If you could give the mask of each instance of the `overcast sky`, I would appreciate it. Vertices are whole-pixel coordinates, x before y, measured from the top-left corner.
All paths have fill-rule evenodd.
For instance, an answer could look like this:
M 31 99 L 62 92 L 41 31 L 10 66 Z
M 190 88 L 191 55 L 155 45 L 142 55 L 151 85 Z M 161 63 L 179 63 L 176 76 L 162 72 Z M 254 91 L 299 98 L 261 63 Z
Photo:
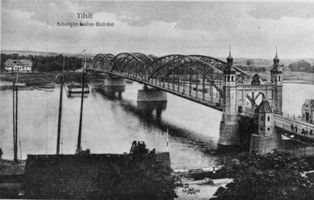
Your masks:
M 161 55 L 177 53 L 184 54 L 202 54 L 217 57 L 226 57 L 229 49 L 231 43 L 233 56 L 238 57 L 273 58 L 275 53 L 275 47 L 278 46 L 280 58 L 299 58 L 314 57 L 314 3 L 243 3 L 191 2 L 146 2 L 66 1 L 2 0 L 1 19 L 1 50 L 23 50 L 57 52 L 78 53 L 84 48 L 90 53 L 142 52 L 149 54 Z M 114 27 L 58 27 L 56 22 L 75 22 L 80 21 L 76 16 L 78 11 L 85 11 L 93 14 L 93 19 L 81 21 L 114 23 Z

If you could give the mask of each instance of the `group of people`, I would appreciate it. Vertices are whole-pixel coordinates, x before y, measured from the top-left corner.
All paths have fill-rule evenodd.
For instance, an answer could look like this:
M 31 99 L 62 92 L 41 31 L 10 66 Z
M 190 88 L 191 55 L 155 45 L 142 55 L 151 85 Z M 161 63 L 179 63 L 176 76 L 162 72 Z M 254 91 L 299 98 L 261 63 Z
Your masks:
M 305 135 L 310 134 L 308 135 L 313 135 L 313 130 L 311 130 L 309 131 L 302 128 L 301 134 Z M 293 124 L 291 124 L 291 130 L 297 132 L 298 132 L 298 127 L 295 125 L 294 127 Z

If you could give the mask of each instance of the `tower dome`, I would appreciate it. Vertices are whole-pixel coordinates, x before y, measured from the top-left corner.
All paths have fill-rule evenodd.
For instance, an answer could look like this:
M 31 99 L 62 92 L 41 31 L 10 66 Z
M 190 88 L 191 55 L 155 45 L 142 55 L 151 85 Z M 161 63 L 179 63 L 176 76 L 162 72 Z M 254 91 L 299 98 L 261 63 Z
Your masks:
M 233 75 L 235 72 L 235 70 L 233 68 L 233 57 L 231 55 L 231 51 L 229 51 L 229 55 L 226 60 L 227 60 L 227 65 L 224 71 L 224 73 L 228 74 L 232 73 Z
M 227 58 L 227 63 L 233 63 L 233 57 L 231 55 L 231 51 L 229 51 L 229 56 Z
M 276 63 L 279 63 L 280 60 L 278 56 L 277 51 L 276 54 L 273 60 L 275 64 Z

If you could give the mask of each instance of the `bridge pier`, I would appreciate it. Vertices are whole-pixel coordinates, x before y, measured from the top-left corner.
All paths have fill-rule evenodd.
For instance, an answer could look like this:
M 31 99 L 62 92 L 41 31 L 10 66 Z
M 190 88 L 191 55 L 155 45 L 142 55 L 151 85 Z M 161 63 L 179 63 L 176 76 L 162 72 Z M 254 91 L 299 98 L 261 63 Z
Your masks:
M 154 110 L 156 111 L 156 115 L 157 119 L 160 119 L 161 117 L 162 111 L 166 108 L 167 102 L 167 96 L 166 92 L 163 92 L 163 91 L 151 88 L 148 88 L 145 84 L 143 88 L 143 89 L 138 91 L 137 100 L 137 105 L 138 109 L 142 111 L 147 115 L 151 115 Z
M 278 148 L 279 138 L 275 132 L 274 135 L 267 136 L 267 135 L 252 134 L 251 136 L 250 147 L 250 152 L 254 152 L 260 154 L 266 154 L 273 151 L 273 150 Z
M 220 130 L 219 135 L 218 148 L 221 149 L 225 149 L 231 147 L 231 148 L 235 146 L 239 145 L 239 135 L 238 130 L 239 128 L 237 116 L 229 116 L 223 115 L 223 118 L 220 124 Z
M 223 113 L 222 120 L 220 124 L 220 132 L 218 145 L 218 149 L 222 150 L 231 148 L 239 145 L 239 135 L 238 131 L 239 127 L 238 121 L 237 102 L 237 90 L 236 73 L 233 67 L 233 58 L 231 57 L 231 53 L 229 53 L 229 57 L 227 59 L 227 65 L 224 71 L 225 84 L 223 88 L 224 92 L 223 103 Z
M 123 78 L 115 77 L 110 77 L 106 79 L 105 78 L 104 85 L 104 90 L 105 94 L 111 96 L 111 97 L 115 97 L 117 93 L 117 97 L 121 99 L 122 98 L 122 94 L 125 90 L 125 85 L 124 80 Z

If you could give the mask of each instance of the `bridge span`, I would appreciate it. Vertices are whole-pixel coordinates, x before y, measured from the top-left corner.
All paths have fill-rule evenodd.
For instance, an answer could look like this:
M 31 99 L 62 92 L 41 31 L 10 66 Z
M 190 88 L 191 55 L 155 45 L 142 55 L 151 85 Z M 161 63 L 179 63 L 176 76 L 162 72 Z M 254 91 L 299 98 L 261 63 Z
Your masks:
M 173 94 L 190 100 L 221 111 L 223 110 L 222 103 L 225 93 L 223 88 L 225 79 L 223 71 L 227 68 L 227 63 L 221 60 L 207 56 L 197 55 L 181 55 L 177 54 L 164 56 L 158 58 L 151 55 L 146 55 L 139 53 L 121 53 L 115 56 L 111 54 L 97 54 L 94 58 L 91 66 L 89 70 L 106 73 L 112 76 L 132 80 Z M 250 80 L 250 76 L 235 66 L 237 74 L 237 81 L 241 82 Z
M 283 116 L 282 109 L 282 65 L 279 64 L 279 59 L 276 53 L 271 71 L 270 81 L 262 80 L 257 73 L 252 77 L 237 67 L 233 65 L 233 59 L 230 51 L 226 62 L 216 58 L 202 55 L 185 55 L 175 54 L 157 57 L 140 53 L 121 53 L 115 56 L 112 54 L 97 54 L 90 65 L 89 70 L 100 73 L 105 73 L 109 75 L 109 79 L 114 79 L 119 78 L 132 80 L 154 88 L 158 90 L 164 91 L 218 110 L 223 112 L 222 120 L 220 126 L 220 133 L 219 144 L 223 146 L 235 145 L 239 144 L 239 120 L 238 115 L 248 110 L 253 111 L 252 118 L 256 118 L 256 123 L 259 128 L 255 131 L 256 137 L 252 138 L 253 142 L 258 149 L 262 145 L 266 145 L 272 141 L 276 132 L 274 127 L 280 127 L 292 131 L 291 125 L 300 127 L 300 130 L 314 130 L 313 124 L 301 122 L 294 119 L 288 119 Z M 266 148 L 267 153 L 272 147 Z M 313 138 L 310 134 L 306 136 L 302 136 Z M 295 134 L 300 134 L 297 130 Z

